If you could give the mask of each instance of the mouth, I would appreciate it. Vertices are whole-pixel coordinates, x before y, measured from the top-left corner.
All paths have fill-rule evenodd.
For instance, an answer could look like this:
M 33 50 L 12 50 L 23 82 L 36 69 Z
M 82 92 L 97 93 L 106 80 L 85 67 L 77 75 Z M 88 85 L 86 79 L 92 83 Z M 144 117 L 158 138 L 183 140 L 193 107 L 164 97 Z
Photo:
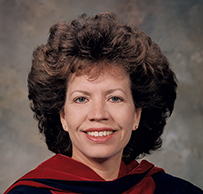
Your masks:
M 90 128 L 84 131 L 85 135 L 86 133 L 87 138 L 93 141 L 98 142 L 103 142 L 107 141 L 112 138 L 113 134 L 117 131 L 110 128 Z
M 85 133 L 88 135 L 94 137 L 105 137 L 110 135 L 114 133 L 115 131 L 110 130 L 112 131 L 110 131 L 107 130 L 103 131 L 87 131 L 89 132 L 85 131 Z

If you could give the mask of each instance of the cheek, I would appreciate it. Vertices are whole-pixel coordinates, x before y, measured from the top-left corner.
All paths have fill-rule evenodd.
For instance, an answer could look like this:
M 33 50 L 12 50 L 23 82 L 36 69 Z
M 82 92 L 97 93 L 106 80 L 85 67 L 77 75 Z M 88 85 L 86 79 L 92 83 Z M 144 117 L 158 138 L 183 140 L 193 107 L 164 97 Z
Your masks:
M 121 110 L 119 112 L 118 110 L 116 111 L 114 111 L 116 119 L 119 124 L 120 125 L 125 128 L 130 129 L 128 130 L 132 130 L 133 125 L 134 121 L 134 117 L 135 113 L 133 109 L 130 107 L 126 107 Z
M 81 125 L 85 118 L 85 112 L 80 109 L 78 109 L 74 107 L 71 107 L 69 104 L 69 107 L 65 109 L 65 118 L 68 129 L 71 130 L 77 128 Z

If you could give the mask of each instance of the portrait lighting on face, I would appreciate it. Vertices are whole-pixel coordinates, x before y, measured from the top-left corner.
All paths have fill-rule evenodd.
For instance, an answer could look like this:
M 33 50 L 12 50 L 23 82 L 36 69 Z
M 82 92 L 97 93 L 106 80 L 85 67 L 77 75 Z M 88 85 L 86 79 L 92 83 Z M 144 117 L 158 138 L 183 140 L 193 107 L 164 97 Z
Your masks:
M 89 79 L 87 75 L 76 76 L 75 74 L 71 75 L 67 85 L 66 99 L 63 111 L 60 113 L 62 125 L 66 127 L 63 129 L 69 133 L 72 144 L 73 153 L 72 158 L 82 162 L 86 161 L 88 166 L 88 161 L 94 159 L 106 160 L 115 157 L 115 160 L 121 160 L 124 147 L 126 146 L 130 139 L 132 131 L 135 130 L 139 123 L 141 112 L 140 108 L 136 109 L 133 102 L 130 85 L 130 80 L 123 67 L 114 67 L 108 66 L 103 68 L 98 78 L 93 79 Z

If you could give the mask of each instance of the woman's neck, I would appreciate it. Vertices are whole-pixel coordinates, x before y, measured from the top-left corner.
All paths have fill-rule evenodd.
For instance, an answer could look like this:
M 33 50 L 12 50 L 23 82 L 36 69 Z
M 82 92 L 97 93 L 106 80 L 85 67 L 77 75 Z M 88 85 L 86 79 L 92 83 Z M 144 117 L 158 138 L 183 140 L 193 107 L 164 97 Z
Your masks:
M 120 167 L 121 163 L 122 155 L 121 156 L 117 156 L 117 155 L 111 158 L 105 159 L 101 158 L 91 159 L 81 156 L 76 155 L 74 156 L 73 154 L 73 159 L 78 161 L 84 164 L 90 168 L 94 171 L 102 178 L 107 181 L 113 180 L 117 178 L 118 178 Z

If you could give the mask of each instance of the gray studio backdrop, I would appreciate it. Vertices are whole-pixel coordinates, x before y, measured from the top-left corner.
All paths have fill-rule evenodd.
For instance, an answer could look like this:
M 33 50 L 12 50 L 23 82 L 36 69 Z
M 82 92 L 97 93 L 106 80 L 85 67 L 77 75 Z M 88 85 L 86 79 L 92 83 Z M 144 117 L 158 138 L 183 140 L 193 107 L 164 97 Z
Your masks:
M 53 154 L 47 150 L 42 138 L 37 131 L 37 123 L 33 120 L 32 115 L 27 98 L 27 85 L 26 80 L 30 67 L 32 50 L 38 45 L 46 42 L 49 28 L 53 23 L 64 20 L 69 21 L 84 12 L 90 15 L 106 11 L 112 11 L 123 21 L 137 26 L 151 36 L 154 41 L 158 43 L 168 58 L 177 75 L 179 82 L 178 96 L 174 112 L 167 125 L 163 137 L 164 142 L 161 150 L 154 153 L 150 156 L 146 158 L 157 165 L 164 168 L 167 172 L 188 180 L 203 189 L 203 102 L 202 98 L 203 94 L 203 6 L 203 0 L 104 0 L 100 1 L 94 0 L 62 0 L 58 1 L 54 0 L 0 0 L 0 155 L 0 194 L 15 180 Z

